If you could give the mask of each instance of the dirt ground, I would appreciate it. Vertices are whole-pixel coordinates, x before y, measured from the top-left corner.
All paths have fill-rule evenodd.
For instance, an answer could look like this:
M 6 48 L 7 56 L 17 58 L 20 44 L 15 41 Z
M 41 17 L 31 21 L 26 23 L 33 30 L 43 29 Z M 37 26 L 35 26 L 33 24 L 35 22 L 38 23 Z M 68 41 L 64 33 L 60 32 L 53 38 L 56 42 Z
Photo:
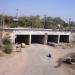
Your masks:
M 8 56 L 0 57 L 0 75 L 33 75 L 33 74 L 30 74 L 25 71 L 26 70 L 25 67 L 27 68 L 27 65 L 29 65 L 29 62 L 31 65 L 30 60 L 32 59 L 30 58 L 31 56 L 30 56 L 32 52 L 32 55 L 34 55 L 34 57 L 36 58 L 35 56 L 37 55 L 37 57 L 38 57 L 39 55 L 43 55 L 39 57 L 44 57 L 44 55 L 48 55 L 50 53 L 52 55 L 50 60 L 52 65 L 51 66 L 53 67 L 55 65 L 56 62 L 60 58 L 69 53 L 75 52 L 75 49 L 58 49 L 58 48 L 53 48 L 54 47 L 46 46 L 47 45 L 33 44 L 26 47 L 27 48 L 21 49 L 22 51 L 21 52 L 15 52 L 16 51 L 14 47 L 14 52 L 11 55 L 7 55 Z M 39 58 L 37 58 L 38 59 L 38 61 L 37 60 L 34 60 L 34 58 L 32 57 L 33 59 L 32 60 L 35 61 L 35 63 L 39 64 L 37 62 L 39 61 L 42 61 L 42 60 L 39 60 Z M 23 74 L 20 74 L 21 72 L 19 72 L 23 70 L 24 67 L 24 71 L 23 71 L 24 72 L 24 71 L 26 72 L 26 74 L 24 73 Z M 43 61 L 47 62 L 47 58 L 44 58 Z M 40 74 L 38 74 L 38 75 L 43 75 L 43 74 L 40 73 Z M 42 66 L 44 65 L 46 66 L 44 63 Z M 69 75 L 69 74 L 65 74 L 65 75 Z M 58 68 L 61 69 L 62 67 Z M 27 69 L 28 72 L 30 71 Z M 47 74 L 44 74 L 44 75 L 47 75 Z M 44 50 L 44 52 L 42 52 Z M 46 52 L 46 50 L 48 51 Z M 34 51 L 36 52 L 34 53 Z M 49 66 L 49 64 L 47 66 Z M 39 49 L 39 52 L 38 49 Z M 37 53 L 39 53 L 37 54 Z M 41 54 L 41 53 L 43 53 Z M 38 68 L 38 69 L 40 69 Z M 35 50 L 36 50 L 36 51 Z M 46 60 L 45 59 L 46 59 Z M 33 64 L 34 65 L 34 64 Z M 35 69 L 35 68 L 34 68 Z M 49 74 L 49 73 L 48 73 Z M 34 75 L 35 75 L 35 74 Z M 37 74 L 36 74 L 37 75 Z
M 14 52 L 10 55 L 8 55 L 1 57 L 0 58 L 0 75 L 19 75 L 19 72 L 23 66 L 24 65 L 26 65 L 28 61 L 27 57 L 28 59 L 28 57 L 26 52 Z M 23 61 L 23 62 L 22 63 L 22 61 Z

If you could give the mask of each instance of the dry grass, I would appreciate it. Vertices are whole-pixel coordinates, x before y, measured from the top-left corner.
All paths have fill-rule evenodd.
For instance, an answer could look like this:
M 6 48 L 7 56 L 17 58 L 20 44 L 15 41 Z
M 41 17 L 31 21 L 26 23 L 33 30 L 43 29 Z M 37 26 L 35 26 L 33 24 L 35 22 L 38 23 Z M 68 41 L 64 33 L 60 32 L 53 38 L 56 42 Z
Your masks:
M 65 71 L 70 75 L 75 75 L 75 65 L 64 64 L 62 65 L 64 70 Z
M 61 43 L 55 47 L 63 49 L 68 49 L 75 48 L 75 43 Z
M 0 57 L 6 56 L 5 55 L 5 54 L 1 49 L 0 51 Z

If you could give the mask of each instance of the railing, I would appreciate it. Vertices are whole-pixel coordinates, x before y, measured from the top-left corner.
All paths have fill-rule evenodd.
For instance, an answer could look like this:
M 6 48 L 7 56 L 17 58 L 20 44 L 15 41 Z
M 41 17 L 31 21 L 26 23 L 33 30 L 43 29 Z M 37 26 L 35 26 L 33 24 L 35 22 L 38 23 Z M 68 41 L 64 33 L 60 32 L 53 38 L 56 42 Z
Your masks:
M 60 31 L 71 32 L 75 32 L 75 28 L 66 28 L 60 29 L 62 28 L 58 29 L 47 29 L 35 28 L 6 28 L 0 27 L 0 31 L 4 30 L 8 31 L 7 30 L 13 31 L 14 30 L 20 30 L 33 31 Z
M 52 31 L 59 32 L 57 31 L 64 32 L 68 32 L 75 31 L 75 30 L 70 30 L 66 29 L 68 30 L 64 29 L 59 30 L 61 29 L 46 29 L 34 28 L 3 28 L 5 29 L 1 28 L 0 27 L 0 31 L 4 30 L 7 31 L 20 31 L 18 30 L 27 31 Z

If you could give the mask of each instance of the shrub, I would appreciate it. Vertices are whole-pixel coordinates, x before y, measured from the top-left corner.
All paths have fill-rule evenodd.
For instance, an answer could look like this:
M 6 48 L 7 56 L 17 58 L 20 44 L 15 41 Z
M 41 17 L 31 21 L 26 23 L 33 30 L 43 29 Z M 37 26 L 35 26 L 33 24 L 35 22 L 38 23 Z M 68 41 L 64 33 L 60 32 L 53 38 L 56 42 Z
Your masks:
M 3 40 L 3 44 L 11 44 L 10 40 L 8 39 L 10 38 L 4 38 Z
M 12 45 L 10 44 L 8 44 L 4 46 L 3 52 L 4 52 L 8 54 L 12 53 Z

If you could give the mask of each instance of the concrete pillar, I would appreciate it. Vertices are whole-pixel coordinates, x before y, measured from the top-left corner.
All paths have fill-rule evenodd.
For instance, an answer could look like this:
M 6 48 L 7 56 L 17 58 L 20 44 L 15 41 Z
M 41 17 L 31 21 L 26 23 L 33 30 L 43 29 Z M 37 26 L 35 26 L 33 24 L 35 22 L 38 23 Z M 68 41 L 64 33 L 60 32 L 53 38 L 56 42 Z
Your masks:
M 16 33 L 14 32 L 12 32 L 10 35 L 11 42 L 14 44 L 15 44 L 15 38 L 18 36 L 14 34 Z
M 59 45 L 60 41 L 60 35 L 58 35 L 58 42 L 57 42 Z
M 74 37 L 71 35 L 69 35 L 69 43 L 70 43 L 73 41 L 70 39 Z
M 8 36 L 10 36 L 11 43 L 14 44 L 15 44 L 15 40 L 16 36 L 14 33 L 12 33 Z
M 31 43 L 31 33 L 29 36 L 29 46 Z
M 13 35 L 12 39 L 13 37 L 12 42 L 14 44 L 15 44 L 15 40 L 17 36 L 15 35 Z
M 45 32 L 44 39 L 44 43 L 46 46 L 48 38 L 48 34 L 46 33 Z

